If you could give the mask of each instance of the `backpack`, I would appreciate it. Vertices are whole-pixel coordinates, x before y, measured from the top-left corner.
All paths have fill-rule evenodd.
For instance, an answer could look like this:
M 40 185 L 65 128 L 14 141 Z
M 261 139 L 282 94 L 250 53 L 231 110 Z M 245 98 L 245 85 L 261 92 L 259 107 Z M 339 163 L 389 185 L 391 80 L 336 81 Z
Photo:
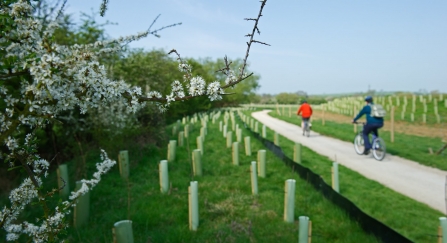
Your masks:
M 381 118 L 385 117 L 386 113 L 386 110 L 381 106 L 383 105 L 377 104 L 369 104 L 369 105 L 371 108 L 371 116 L 377 118 Z

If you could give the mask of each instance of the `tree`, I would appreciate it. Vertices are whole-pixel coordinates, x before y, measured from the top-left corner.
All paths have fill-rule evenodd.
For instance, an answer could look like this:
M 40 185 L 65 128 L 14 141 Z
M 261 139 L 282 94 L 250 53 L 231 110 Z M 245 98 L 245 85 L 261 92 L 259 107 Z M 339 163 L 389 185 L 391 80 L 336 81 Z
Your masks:
M 297 95 L 304 98 L 307 98 L 308 96 L 307 92 L 299 90 L 299 91 L 296 92 Z
M 277 103 L 282 104 L 298 104 L 300 99 L 300 97 L 295 93 L 281 93 L 277 95 L 276 96 Z
M 28 0 L 5 0 L 0 3 L 1 20 L 0 25 L 0 98 L 0 141 L 4 142 L 7 152 L 0 155 L 13 168 L 23 168 L 27 176 L 19 187 L 10 192 L 10 205 L 4 207 L 0 213 L 0 227 L 6 231 L 8 241 L 15 241 L 22 235 L 27 235 L 33 242 L 53 242 L 57 240 L 61 231 L 67 226 L 64 219 L 77 198 L 86 193 L 99 183 L 101 177 L 116 163 L 108 158 L 104 150 L 101 154 L 101 163 L 97 163 L 97 171 L 90 180 L 83 180 L 81 189 L 72 193 L 68 201 L 61 202 L 54 209 L 48 205 L 46 200 L 60 189 L 44 191 L 42 186 L 49 169 L 49 162 L 41 158 L 37 152 L 36 128 L 43 128 L 48 124 L 55 123 L 62 112 L 79 110 L 81 115 L 96 109 L 104 109 L 116 105 L 126 107 L 124 112 L 135 113 L 148 102 L 155 102 L 161 111 L 165 111 L 172 102 L 206 96 L 212 101 L 221 99 L 225 89 L 233 86 L 252 76 L 245 69 L 251 44 L 256 43 L 266 44 L 254 39 L 254 34 L 258 29 L 257 25 L 266 1 L 262 1 L 258 17 L 246 19 L 255 23 L 247 44 L 247 51 L 240 70 L 236 73 L 231 71 L 230 65 L 226 63 L 221 72 L 228 77 L 227 82 L 223 85 L 216 81 L 206 83 L 204 79 L 193 74 L 192 67 L 182 59 L 177 51 L 173 50 L 169 53 L 176 54 L 180 70 L 183 74 L 182 81 L 172 81 L 170 93 L 164 96 L 158 91 L 150 91 L 144 95 L 142 87 L 134 86 L 123 81 L 109 78 L 106 67 L 99 62 L 102 55 L 120 52 L 127 43 L 152 35 L 156 35 L 163 28 L 143 32 L 135 35 L 112 40 L 97 41 L 93 43 L 80 45 L 62 45 L 54 41 L 55 32 L 60 26 L 58 20 L 59 14 L 52 20 L 38 17 L 32 12 L 35 8 Z M 37 222 L 21 222 L 17 219 L 26 206 L 36 203 L 42 207 L 43 217 Z M 103 0 L 100 13 L 104 16 L 108 0 Z M 58 13 L 62 12 L 63 6 Z

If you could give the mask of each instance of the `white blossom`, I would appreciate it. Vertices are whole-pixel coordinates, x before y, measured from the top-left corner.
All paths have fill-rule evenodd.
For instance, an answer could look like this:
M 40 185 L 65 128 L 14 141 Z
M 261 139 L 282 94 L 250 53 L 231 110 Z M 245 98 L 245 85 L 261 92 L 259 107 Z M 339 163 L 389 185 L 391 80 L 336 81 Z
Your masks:
M 229 84 L 237 81 L 237 78 L 232 70 L 231 70 L 226 73 L 227 77 L 225 81 L 225 84 Z
M 222 98 L 221 93 L 222 95 L 223 91 L 221 87 L 219 82 L 217 81 L 216 81 L 209 84 L 207 90 L 207 94 L 209 97 L 211 101 L 217 100 L 221 100 Z
M 190 73 L 192 69 L 192 68 L 189 64 L 183 63 L 179 63 L 179 70 L 182 72 Z
M 166 99 L 168 104 L 173 101 L 175 101 L 175 98 L 173 93 L 171 93 L 171 94 L 166 96 Z
M 9 136 L 6 141 L 5 143 L 6 145 L 9 149 L 10 150 L 12 151 L 16 149 L 17 147 L 18 149 L 18 144 L 16 140 L 16 139 L 13 138 Z
M 193 96 L 197 96 L 202 95 L 205 93 L 205 82 L 203 78 L 199 76 L 196 76 L 192 78 L 188 86 L 189 86 L 189 94 Z

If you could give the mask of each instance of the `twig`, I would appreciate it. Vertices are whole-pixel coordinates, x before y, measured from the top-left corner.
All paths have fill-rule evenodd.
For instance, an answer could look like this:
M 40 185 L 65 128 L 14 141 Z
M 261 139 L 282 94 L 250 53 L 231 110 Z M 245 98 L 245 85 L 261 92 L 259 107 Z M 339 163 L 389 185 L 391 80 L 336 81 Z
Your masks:
M 63 15 L 63 13 L 66 3 L 68 0 L 64 0 L 64 1 L 61 7 L 58 12 L 57 17 L 56 15 L 56 20 L 60 18 L 59 17 Z
M 104 17 L 105 13 L 107 9 L 108 0 L 103 0 L 100 7 L 100 16 L 103 17 Z
M 157 37 L 161 37 L 157 34 L 157 32 L 167 28 L 174 27 L 178 25 L 181 25 L 182 23 L 183 22 L 178 22 L 180 23 L 177 23 L 165 26 L 153 31 L 149 32 L 149 34 L 151 34 Z
M 153 21 L 149 27 L 147 31 L 148 32 L 150 32 L 150 30 L 157 20 L 161 15 L 160 13 Z
M 265 5 L 267 0 L 263 0 L 262 2 L 261 0 L 261 5 L 260 10 L 256 19 L 251 18 L 247 18 L 244 20 L 248 20 L 255 21 L 255 25 L 254 26 L 251 34 L 249 34 L 250 40 L 251 41 L 247 42 L 247 48 L 245 57 L 243 62 L 243 66 L 240 73 L 239 78 L 240 79 L 243 77 L 244 71 L 247 64 L 247 60 L 249 55 L 249 50 L 250 52 L 251 45 L 254 41 L 253 42 L 253 37 L 256 31 L 260 34 L 258 27 L 259 20 L 262 15 L 262 11 Z M 238 81 L 234 82 L 237 83 L 237 82 Z
M 57 190 L 60 191 L 66 186 L 66 181 L 61 177 L 60 176 L 61 181 L 62 179 L 63 185 Z

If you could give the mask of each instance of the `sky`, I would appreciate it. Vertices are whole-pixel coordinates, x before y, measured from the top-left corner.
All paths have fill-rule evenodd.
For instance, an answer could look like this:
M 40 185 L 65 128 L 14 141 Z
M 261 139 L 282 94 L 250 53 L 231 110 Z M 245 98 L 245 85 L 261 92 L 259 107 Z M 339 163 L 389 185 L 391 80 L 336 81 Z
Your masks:
M 439 0 L 268 0 L 258 26 L 261 34 L 255 36 L 255 40 L 267 43 L 272 46 L 256 44 L 252 45 L 249 58 L 249 70 L 260 76 L 258 93 L 277 94 L 283 92 L 305 91 L 309 94 L 331 94 L 357 92 L 364 92 L 370 89 L 378 91 L 397 91 L 416 92 L 422 90 L 430 92 L 436 90 L 447 93 L 447 1 Z M 154 1 L 142 0 L 109 0 L 108 9 L 104 17 L 97 16 L 97 22 L 111 21 L 118 24 L 105 26 L 107 34 L 113 38 L 134 34 L 146 30 L 157 16 L 161 15 L 154 25 L 153 29 L 180 22 L 182 25 L 166 29 L 159 33 L 161 38 L 150 36 L 142 40 L 131 43 L 129 47 L 142 48 L 148 51 L 154 49 L 177 50 L 182 57 L 218 59 L 227 56 L 231 59 L 241 58 L 245 56 L 248 38 L 244 36 L 252 31 L 253 21 L 245 21 L 244 18 L 255 18 L 258 14 L 260 6 L 259 0 L 158 0 Z M 69 0 L 65 13 L 71 13 L 76 20 L 81 12 L 90 13 L 99 11 L 101 0 Z

